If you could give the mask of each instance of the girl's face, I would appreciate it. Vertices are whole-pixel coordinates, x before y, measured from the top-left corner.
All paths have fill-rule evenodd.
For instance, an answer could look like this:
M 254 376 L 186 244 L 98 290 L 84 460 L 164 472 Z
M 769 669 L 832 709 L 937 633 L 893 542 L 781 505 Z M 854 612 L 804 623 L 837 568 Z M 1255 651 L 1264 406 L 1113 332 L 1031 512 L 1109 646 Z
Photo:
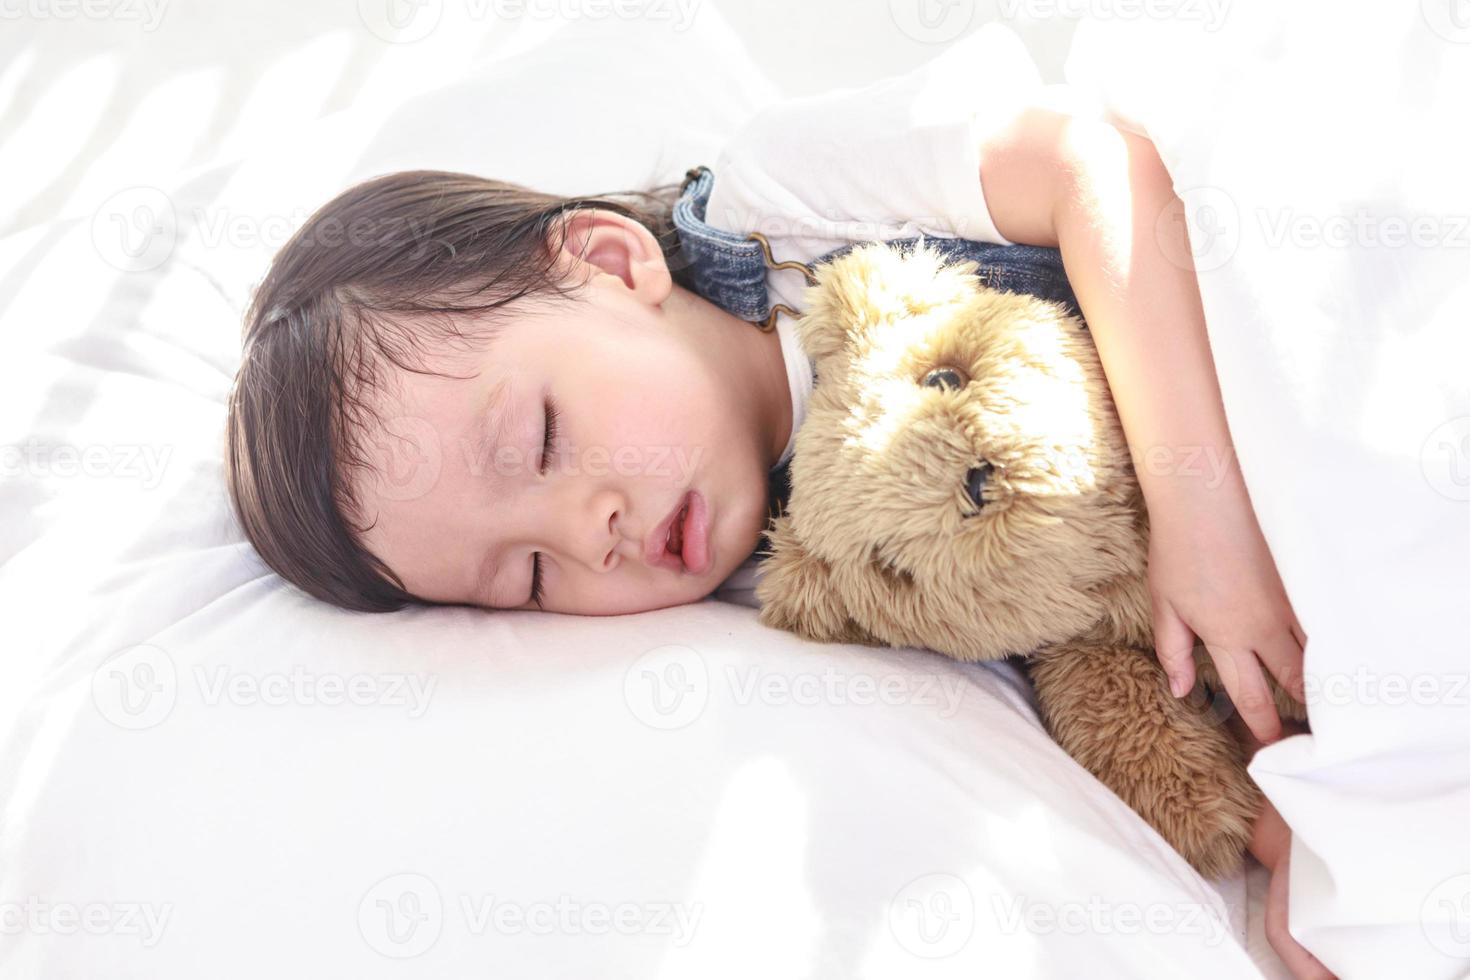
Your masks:
M 751 554 L 767 521 L 767 474 L 789 436 L 791 406 L 779 341 L 672 284 L 656 243 L 641 225 L 598 211 L 569 241 L 594 272 L 574 305 L 545 305 L 519 322 L 506 323 L 485 350 L 439 357 L 431 367 L 461 377 L 441 377 L 394 370 L 394 392 L 376 405 L 385 424 L 369 439 L 375 472 L 357 486 L 364 505 L 362 542 L 400 577 L 408 591 L 426 600 L 597 615 L 628 613 L 693 602 L 709 594 Z M 667 519 L 695 496 L 707 530 L 682 542 L 683 559 L 665 554 Z

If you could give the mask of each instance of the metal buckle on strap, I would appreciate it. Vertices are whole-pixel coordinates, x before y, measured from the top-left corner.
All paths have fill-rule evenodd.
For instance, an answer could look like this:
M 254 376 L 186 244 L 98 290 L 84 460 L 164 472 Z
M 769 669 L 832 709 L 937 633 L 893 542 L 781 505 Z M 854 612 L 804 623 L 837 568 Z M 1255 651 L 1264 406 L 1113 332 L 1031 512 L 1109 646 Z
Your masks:
M 752 232 L 747 235 L 747 240 L 754 240 L 760 245 L 766 266 L 773 270 L 800 270 L 805 277 L 808 285 L 815 285 L 816 279 L 810 265 L 792 260 L 777 262 L 773 257 L 770 245 L 763 233 Z M 755 325 L 761 330 L 768 333 L 775 329 L 776 321 L 779 314 L 783 312 L 793 317 L 802 315 L 800 311 L 780 303 L 771 305 L 769 314 L 764 321 L 755 321 Z

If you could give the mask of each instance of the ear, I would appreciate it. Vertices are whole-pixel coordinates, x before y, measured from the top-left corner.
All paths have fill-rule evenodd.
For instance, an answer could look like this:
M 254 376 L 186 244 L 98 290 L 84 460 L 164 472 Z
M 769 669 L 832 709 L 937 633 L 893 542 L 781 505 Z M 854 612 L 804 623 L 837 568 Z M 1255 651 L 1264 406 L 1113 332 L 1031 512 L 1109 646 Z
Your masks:
M 607 274 L 621 281 L 622 286 L 649 305 L 659 305 L 667 299 L 673 288 L 672 277 L 658 241 L 648 229 L 638 221 L 606 209 L 580 208 L 567 212 L 560 225 L 561 234 L 556 254 L 556 267 L 558 275 L 580 282 L 598 274 Z M 548 245 L 558 244 L 554 238 Z
M 782 515 L 775 520 L 768 536 L 771 543 L 771 555 L 760 564 L 755 593 L 760 605 L 759 619 L 764 625 L 792 632 L 817 642 L 843 642 L 882 645 L 874 637 L 851 619 L 846 605 L 832 583 L 830 566 L 825 560 L 807 550 L 792 527 L 789 515 Z

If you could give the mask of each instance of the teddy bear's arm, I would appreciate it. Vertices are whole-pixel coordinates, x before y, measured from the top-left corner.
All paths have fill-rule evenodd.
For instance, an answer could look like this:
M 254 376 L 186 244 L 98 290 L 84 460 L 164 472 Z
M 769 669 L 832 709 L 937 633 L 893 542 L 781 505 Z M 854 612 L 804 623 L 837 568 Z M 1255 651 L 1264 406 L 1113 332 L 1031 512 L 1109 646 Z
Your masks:
M 1218 877 L 1238 869 L 1264 798 L 1247 773 L 1241 746 L 1212 705 L 1172 698 L 1164 673 L 1151 650 L 1080 639 L 1045 648 L 1032 656 L 1031 672 L 1046 725 L 1059 745 L 1143 817 L 1206 878 Z

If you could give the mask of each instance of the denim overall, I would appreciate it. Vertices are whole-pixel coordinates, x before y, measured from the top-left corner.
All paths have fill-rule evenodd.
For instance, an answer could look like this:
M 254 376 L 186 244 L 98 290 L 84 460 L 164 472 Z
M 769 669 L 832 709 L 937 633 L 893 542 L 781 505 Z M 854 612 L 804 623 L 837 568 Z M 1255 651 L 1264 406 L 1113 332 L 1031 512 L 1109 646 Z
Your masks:
M 767 331 L 773 329 L 779 312 L 795 315 L 799 312 L 769 301 L 766 282 L 768 272 L 787 270 L 802 272 L 811 283 L 815 266 L 828 262 L 866 242 L 849 243 L 817 258 L 810 264 L 775 261 L 765 237 L 756 232 L 747 236 L 715 228 L 704 221 L 715 174 L 705 165 L 688 170 L 672 214 L 682 258 L 672 270 L 677 281 L 720 308 Z M 909 252 L 920 240 L 952 261 L 974 260 L 981 283 L 997 290 L 1029 294 L 1062 303 L 1074 316 L 1082 315 L 1066 276 L 1059 252 L 1052 248 L 1024 245 L 1002 245 L 955 238 L 915 237 L 889 240 L 887 244 Z M 769 514 L 773 517 L 784 511 L 790 493 L 787 463 L 770 472 Z M 770 543 L 762 537 L 760 551 L 767 551 Z

